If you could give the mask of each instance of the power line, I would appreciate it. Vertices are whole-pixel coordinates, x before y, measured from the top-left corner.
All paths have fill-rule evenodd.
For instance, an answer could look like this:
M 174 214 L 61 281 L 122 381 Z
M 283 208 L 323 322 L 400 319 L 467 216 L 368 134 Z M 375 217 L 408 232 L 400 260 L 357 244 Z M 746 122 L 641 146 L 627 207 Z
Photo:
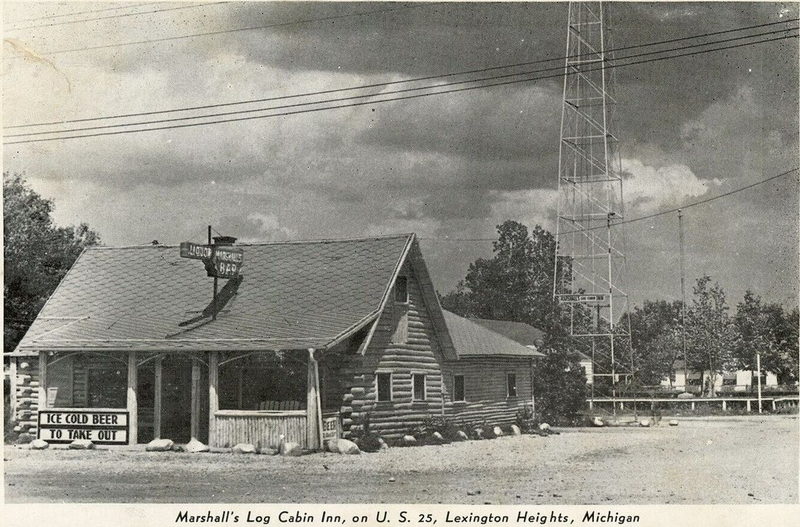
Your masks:
M 60 133 L 69 133 L 155 124 L 161 124 L 171 122 L 191 121 L 200 119 L 213 118 L 309 106 L 326 103 L 340 102 L 426 90 L 437 89 L 449 86 L 488 81 L 534 74 L 550 71 L 563 71 L 563 66 L 554 67 L 480 78 L 464 80 L 425 86 L 401 89 L 374 94 L 355 95 L 319 101 L 311 101 L 260 108 L 214 113 L 197 116 L 177 117 L 127 123 L 122 123 L 36 132 L 27 132 L 5 135 L 4 138 L 39 136 Z M 665 50 L 645 52 L 622 57 L 614 60 L 623 60 L 718 44 L 726 42 L 743 40 L 779 33 L 783 33 L 787 30 L 779 30 L 720 40 L 714 42 L 689 45 Z M 272 100 L 296 97 L 292 95 L 281 97 L 276 97 Z
M 522 79 L 509 80 L 474 86 L 469 86 L 433 92 L 409 95 L 312 108 L 308 108 L 265 115 L 239 117 L 212 121 L 188 123 L 147 128 L 119 130 L 68 136 L 18 140 L 4 143 L 6 145 L 61 140 L 94 137 L 200 126 L 292 115 L 404 100 L 414 99 L 424 97 L 519 83 L 561 77 L 572 74 L 584 73 L 593 69 L 589 69 L 579 72 L 565 73 Z M 664 60 L 692 56 L 717 51 L 736 48 L 792 38 L 797 38 L 797 34 L 767 39 L 680 54 L 634 61 L 622 64 L 609 64 L 604 67 L 608 69 L 618 67 L 635 65 Z M 276 107 L 271 109 L 300 106 L 311 104 L 323 104 L 336 101 L 329 100 Z M 55 133 L 64 133 L 64 131 L 55 131 L 13 135 L 13 137 Z M 131 124 L 108 125 L 108 127 L 136 126 Z M 434 89 L 444 85 L 434 85 L 423 89 Z M 383 95 L 379 93 L 362 97 L 377 97 Z M 198 116 L 190 119 L 210 118 L 210 116 Z M 269 108 L 252 111 L 269 111 Z M 359 98 L 355 96 L 341 99 L 350 99 Z M 407 92 L 415 89 L 397 90 Z M 459 82 L 478 82 L 474 80 Z M 667 50 L 660 53 L 666 53 L 671 50 Z M 503 75 L 507 77 L 512 75 Z
M 85 51 L 93 51 L 111 48 L 165 42 L 193 38 L 265 29 L 310 23 L 343 19 L 355 17 L 428 7 L 442 4 L 442 2 L 433 2 L 429 3 L 417 3 L 400 7 L 346 14 L 284 22 L 255 26 L 213 31 L 184 35 L 119 43 L 68 49 L 45 51 L 39 52 L 40 55 L 45 56 Z M 12 60 L 19 59 L 19 57 L 10 57 L 3 60 Z
M 150 3 L 133 3 L 122 6 L 114 7 L 92 10 L 80 11 L 62 14 L 52 15 L 48 15 L 37 17 L 9 21 L 9 24 L 14 25 L 23 22 L 35 21 L 48 19 L 68 17 L 82 14 L 86 14 L 110 11 L 115 10 L 128 9 L 147 6 L 148 5 L 154 5 L 159 2 L 152 2 Z
M 739 193 L 783 177 L 800 170 L 799 166 L 788 170 L 748 185 L 708 198 L 692 202 L 673 208 L 646 215 L 633 218 L 612 223 L 612 227 L 625 224 L 637 222 L 673 213 L 678 211 L 708 203 L 723 198 Z M 445 241 L 452 241 L 475 242 L 496 241 L 496 238 L 440 238 L 432 237 L 428 238 L 422 237 L 421 239 Z M 563 235 L 577 233 L 600 229 L 606 229 L 607 225 L 602 225 L 584 229 L 580 229 L 559 233 Z
M 578 58 L 583 55 L 577 55 L 570 57 L 557 57 L 484 68 L 392 81 L 288 95 L 232 102 L 211 104 L 162 110 L 111 115 L 46 122 L 33 123 L 7 126 L 6 129 L 41 126 L 133 117 L 199 110 L 282 100 L 380 87 L 472 74 L 556 61 L 563 63 L 566 58 Z M 608 50 L 607 54 L 625 50 L 647 47 L 736 32 L 799 21 L 800 19 L 792 19 L 779 22 L 774 22 L 703 34 L 634 45 Z M 768 33 L 762 33 L 679 48 L 648 52 L 650 54 L 664 53 L 675 50 L 714 44 L 733 40 L 750 38 Z M 522 75 L 563 69 L 563 65 L 550 68 L 519 73 L 511 75 Z M 645 55 L 640 54 L 620 58 L 620 60 Z M 470 81 L 460 82 L 476 82 L 481 79 L 474 79 Z
M 69 21 L 56 22 L 44 24 L 33 25 L 9 29 L 12 31 L 20 31 L 29 29 L 49 27 L 79 23 L 112 19 L 135 16 L 145 15 L 171 11 L 199 8 L 229 3 L 230 2 L 214 2 L 212 3 L 194 4 L 194 5 L 174 7 L 144 11 L 112 15 Z

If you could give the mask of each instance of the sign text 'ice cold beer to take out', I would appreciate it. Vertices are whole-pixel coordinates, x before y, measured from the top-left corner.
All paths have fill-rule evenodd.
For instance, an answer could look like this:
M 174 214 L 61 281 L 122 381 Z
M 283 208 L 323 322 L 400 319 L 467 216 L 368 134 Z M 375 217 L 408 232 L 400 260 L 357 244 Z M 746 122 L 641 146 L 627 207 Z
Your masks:
M 128 444 L 129 416 L 127 410 L 92 410 L 62 409 L 60 410 L 41 410 L 38 415 L 38 438 L 51 443 L 69 443 L 78 439 L 87 439 L 96 444 L 105 445 Z
M 190 242 L 182 242 L 180 245 L 180 257 L 205 261 L 208 275 L 219 278 L 233 278 L 239 275 L 243 261 L 243 250 L 239 248 L 227 246 L 210 245 L 198 244 Z

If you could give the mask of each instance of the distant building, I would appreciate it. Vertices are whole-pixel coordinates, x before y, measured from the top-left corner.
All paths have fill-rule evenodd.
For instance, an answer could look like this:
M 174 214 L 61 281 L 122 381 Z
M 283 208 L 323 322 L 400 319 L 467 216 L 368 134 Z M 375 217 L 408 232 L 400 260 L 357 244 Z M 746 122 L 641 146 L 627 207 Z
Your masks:
M 702 393 L 703 389 L 710 380 L 710 374 L 707 370 L 702 372 L 692 370 L 688 370 L 688 387 L 687 389 L 685 362 L 680 358 L 673 364 L 673 382 L 668 379 L 662 379 L 660 386 L 667 388 L 672 387 L 673 389 L 695 393 Z M 719 393 L 730 392 L 739 392 L 756 391 L 758 384 L 758 372 L 746 370 L 734 370 L 716 376 L 714 390 Z M 768 388 L 778 386 L 777 375 L 771 372 L 763 372 L 761 382 L 762 388 Z

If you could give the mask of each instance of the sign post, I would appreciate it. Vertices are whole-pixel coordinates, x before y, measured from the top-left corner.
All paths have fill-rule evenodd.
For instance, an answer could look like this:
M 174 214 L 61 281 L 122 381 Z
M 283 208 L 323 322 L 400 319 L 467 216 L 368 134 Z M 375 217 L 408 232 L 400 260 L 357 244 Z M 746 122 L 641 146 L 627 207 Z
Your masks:
M 198 244 L 191 242 L 181 242 L 180 247 L 180 257 L 200 260 L 204 263 L 208 277 L 213 277 L 213 296 L 211 314 L 212 320 L 216 320 L 216 316 L 219 309 L 218 302 L 218 278 L 234 279 L 233 281 L 241 281 L 240 273 L 243 262 L 243 249 L 221 243 L 224 241 L 232 243 L 236 238 L 222 237 L 216 238 L 218 243 L 212 243 L 212 228 L 209 224 L 207 244 Z M 224 297 L 227 289 L 223 288 Z M 180 324 L 185 325 L 194 320 Z M 201 319 L 208 315 L 204 314 Z

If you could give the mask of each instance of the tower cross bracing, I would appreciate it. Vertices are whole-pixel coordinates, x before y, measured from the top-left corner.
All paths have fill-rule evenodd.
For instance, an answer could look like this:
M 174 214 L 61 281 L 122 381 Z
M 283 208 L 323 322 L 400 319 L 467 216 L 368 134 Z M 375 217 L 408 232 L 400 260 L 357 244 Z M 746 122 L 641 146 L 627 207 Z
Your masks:
M 623 315 L 628 311 L 628 297 L 623 287 L 625 271 L 624 241 L 621 230 L 614 225 L 624 219 L 623 181 L 618 159 L 618 140 L 613 131 L 616 100 L 613 94 L 613 68 L 606 68 L 614 60 L 606 51 L 609 41 L 603 2 L 569 2 L 558 169 L 558 208 L 556 224 L 556 242 L 554 297 L 568 313 L 570 335 L 574 348 L 592 358 L 591 386 L 593 399 L 597 388 L 616 396 L 619 381 L 628 381 L 632 373 L 629 324 Z

